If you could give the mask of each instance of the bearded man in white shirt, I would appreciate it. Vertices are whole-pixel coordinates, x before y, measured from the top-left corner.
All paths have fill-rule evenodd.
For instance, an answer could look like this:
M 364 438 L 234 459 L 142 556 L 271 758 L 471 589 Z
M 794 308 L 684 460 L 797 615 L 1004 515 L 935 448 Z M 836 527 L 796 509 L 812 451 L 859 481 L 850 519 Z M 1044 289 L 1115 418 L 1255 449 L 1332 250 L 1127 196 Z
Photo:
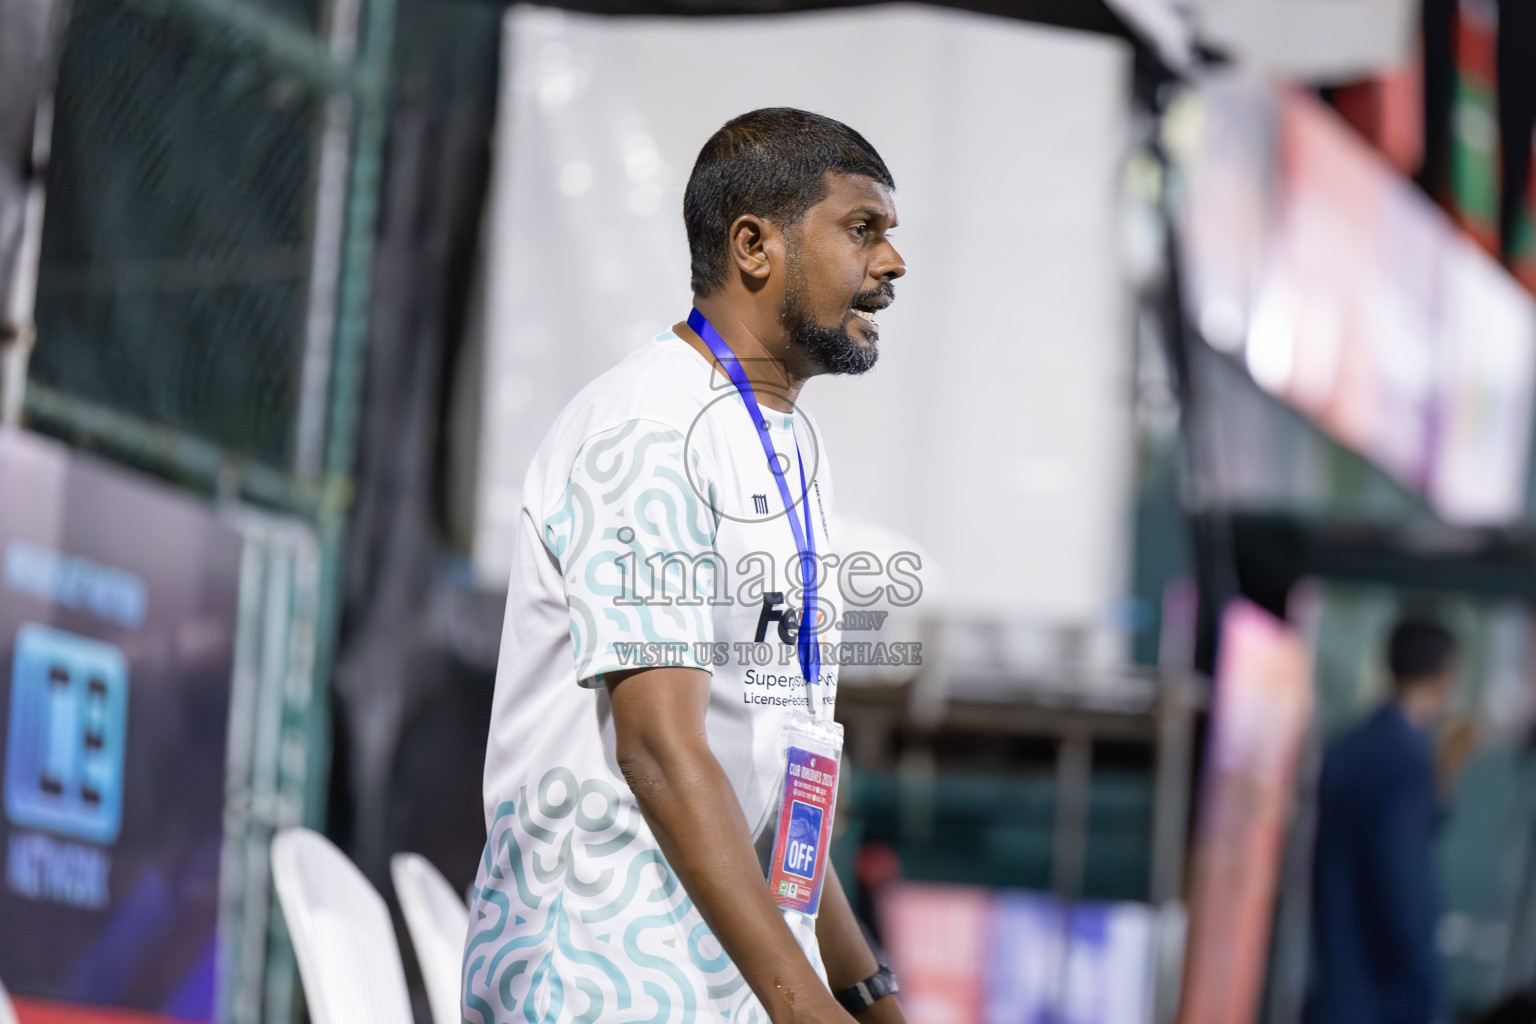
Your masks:
M 892 176 L 867 140 L 838 121 L 799 110 L 772 107 L 736 117 L 707 140 L 692 171 L 684 199 L 695 307 L 690 316 L 591 383 L 566 407 L 545 438 L 526 477 L 514 551 L 485 777 L 488 832 L 465 954 L 463 1015 L 468 1024 L 521 1021 L 771 1024 L 903 1024 L 889 969 L 877 962 L 824 855 L 831 810 L 790 808 L 785 775 L 802 776 L 788 740 L 796 720 L 829 731 L 836 686 L 836 604 L 826 572 L 832 475 L 813 422 L 795 403 L 806 380 L 825 373 L 862 374 L 877 360 L 877 322 L 905 268 L 888 235 L 896 225 Z M 779 867 L 815 883 L 769 885 L 775 839 L 788 822 L 796 837 Z M 818 766 L 803 777 L 824 781 L 836 775 L 836 750 Z

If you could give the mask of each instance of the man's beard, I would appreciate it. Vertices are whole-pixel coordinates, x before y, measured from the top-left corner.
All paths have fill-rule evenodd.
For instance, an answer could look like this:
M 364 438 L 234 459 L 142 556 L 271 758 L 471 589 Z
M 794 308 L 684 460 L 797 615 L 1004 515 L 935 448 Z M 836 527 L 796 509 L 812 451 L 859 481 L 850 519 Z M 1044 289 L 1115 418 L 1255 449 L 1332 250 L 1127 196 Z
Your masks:
M 781 322 L 790 333 L 792 343 L 801 347 L 812 361 L 827 373 L 854 375 L 865 373 L 874 366 L 878 358 L 878 350 L 875 341 L 862 342 L 851 336 L 846 323 L 834 326 L 820 326 L 806 307 L 805 292 L 798 275 L 792 275 L 788 284 Z M 855 297 L 854 304 L 871 299 L 878 295 L 889 295 L 889 284 Z

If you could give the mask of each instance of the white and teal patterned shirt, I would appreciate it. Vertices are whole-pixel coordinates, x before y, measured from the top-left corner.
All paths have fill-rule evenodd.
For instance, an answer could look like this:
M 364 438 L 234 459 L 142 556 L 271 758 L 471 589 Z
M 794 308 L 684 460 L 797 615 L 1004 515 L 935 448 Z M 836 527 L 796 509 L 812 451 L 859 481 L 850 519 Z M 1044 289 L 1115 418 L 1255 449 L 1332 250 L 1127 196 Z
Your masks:
M 617 766 L 605 673 L 652 664 L 679 664 L 711 671 L 707 736 L 760 846 L 770 838 L 784 765 L 782 720 L 807 694 L 792 635 L 781 636 L 778 622 L 801 604 L 798 555 L 777 483 L 745 409 L 730 381 L 671 331 L 635 352 L 579 392 L 546 435 L 526 476 L 513 556 L 484 779 L 488 838 L 476 883 L 462 978 L 465 1024 L 552 1022 L 650 1024 L 766 1024 L 766 1014 L 664 860 Z M 783 471 L 798 505 L 803 464 L 817 552 L 827 553 L 831 492 L 826 453 L 806 412 L 776 413 L 763 404 Z M 831 716 L 838 668 L 824 661 L 814 693 L 818 715 Z M 811 919 L 786 910 L 788 922 L 817 970 L 823 971 Z M 836 587 L 822 570 L 823 593 Z

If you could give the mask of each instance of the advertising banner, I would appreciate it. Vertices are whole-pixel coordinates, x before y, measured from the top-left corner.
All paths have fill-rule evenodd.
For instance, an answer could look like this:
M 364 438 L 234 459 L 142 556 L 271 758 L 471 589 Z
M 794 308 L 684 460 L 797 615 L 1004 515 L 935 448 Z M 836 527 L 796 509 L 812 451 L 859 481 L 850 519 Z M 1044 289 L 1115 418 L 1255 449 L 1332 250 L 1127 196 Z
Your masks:
M 1045 893 L 1003 892 L 997 898 L 984 1024 L 1151 1024 L 1155 933 L 1154 911 L 1147 904 L 1084 902 L 1069 905 Z
M 0 816 L 0 975 L 28 1017 L 28 998 L 103 1006 L 187 1020 L 213 1020 L 216 988 L 216 926 L 230 682 L 236 628 L 240 547 L 237 535 L 205 506 L 162 486 L 73 454 L 61 445 L 19 432 L 0 429 L 0 783 L 5 808 Z
M 891 885 L 880 897 L 880 915 L 901 986 L 903 1010 L 911 1024 L 1149 1024 L 1152 1019 L 1156 935 L 1154 910 L 1144 904 L 1083 901 L 1069 905 L 1046 893 L 904 882 Z
M 1456 524 L 1483 525 L 1511 522 L 1526 514 L 1533 393 L 1536 388 L 1536 303 L 1509 274 L 1327 107 L 1310 95 L 1227 80 L 1203 88 L 1190 153 L 1183 233 L 1194 319 L 1208 344 L 1240 361 L 1259 386 L 1299 410 L 1333 439 L 1369 458 L 1405 487 L 1424 496 L 1441 517 Z
M 1310 653 L 1297 630 L 1247 602 L 1234 601 L 1223 615 L 1209 758 L 1200 809 L 1191 883 L 1189 931 L 1179 1024 L 1253 1024 L 1257 1017 L 1271 930 L 1271 920 L 1299 754 L 1312 718 L 1313 694 Z
M 987 955 L 992 935 L 992 893 L 979 887 L 901 882 L 892 884 L 882 895 L 880 913 L 885 939 L 902 987 L 902 1007 L 911 1024 L 981 1024 L 985 999 L 984 981 Z

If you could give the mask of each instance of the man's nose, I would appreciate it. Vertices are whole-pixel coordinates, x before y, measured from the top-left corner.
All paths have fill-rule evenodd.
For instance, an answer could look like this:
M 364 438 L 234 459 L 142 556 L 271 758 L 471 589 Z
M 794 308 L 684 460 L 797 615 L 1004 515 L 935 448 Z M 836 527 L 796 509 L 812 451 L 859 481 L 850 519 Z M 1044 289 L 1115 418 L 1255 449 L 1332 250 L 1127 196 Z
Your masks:
M 891 282 L 905 275 L 906 269 L 903 259 L 894 247 L 887 244 L 885 257 L 872 268 L 873 275 L 880 281 Z

